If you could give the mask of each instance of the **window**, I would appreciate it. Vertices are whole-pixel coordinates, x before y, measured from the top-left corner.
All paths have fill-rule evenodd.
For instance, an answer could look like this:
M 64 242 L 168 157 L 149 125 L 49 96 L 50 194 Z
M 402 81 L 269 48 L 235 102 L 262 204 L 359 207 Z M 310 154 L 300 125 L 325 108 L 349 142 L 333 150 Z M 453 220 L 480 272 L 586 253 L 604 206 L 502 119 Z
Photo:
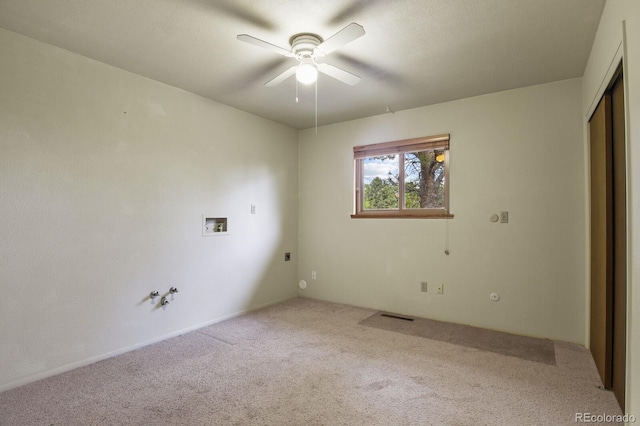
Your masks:
M 452 218 L 449 209 L 449 134 L 439 135 L 354 147 L 355 179 L 355 213 L 352 218 Z

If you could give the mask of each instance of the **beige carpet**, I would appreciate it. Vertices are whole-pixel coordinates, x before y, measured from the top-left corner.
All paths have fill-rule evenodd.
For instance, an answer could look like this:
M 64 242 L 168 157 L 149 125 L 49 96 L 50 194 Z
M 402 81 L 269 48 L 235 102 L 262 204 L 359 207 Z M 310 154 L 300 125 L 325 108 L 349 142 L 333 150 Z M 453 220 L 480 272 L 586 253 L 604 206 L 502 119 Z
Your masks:
M 555 342 L 555 365 L 536 362 L 461 345 L 360 325 L 376 311 L 307 299 L 297 298 L 151 346 L 0 394 L 0 425 L 380 425 L 575 425 L 576 413 L 621 414 L 613 394 L 599 389 L 599 379 L 589 352 L 578 345 Z

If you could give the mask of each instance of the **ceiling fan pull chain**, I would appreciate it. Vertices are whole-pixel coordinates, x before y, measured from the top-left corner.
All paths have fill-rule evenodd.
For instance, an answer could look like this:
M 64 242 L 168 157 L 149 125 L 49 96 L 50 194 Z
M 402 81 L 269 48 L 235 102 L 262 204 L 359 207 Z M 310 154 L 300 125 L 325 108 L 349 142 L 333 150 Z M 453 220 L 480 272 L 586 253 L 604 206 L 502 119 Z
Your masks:
M 297 104 L 299 102 L 298 93 L 298 86 L 299 84 L 297 78 L 296 81 L 296 93 L 295 100 Z
M 315 133 L 317 136 L 318 118 L 318 81 L 316 78 L 315 87 Z

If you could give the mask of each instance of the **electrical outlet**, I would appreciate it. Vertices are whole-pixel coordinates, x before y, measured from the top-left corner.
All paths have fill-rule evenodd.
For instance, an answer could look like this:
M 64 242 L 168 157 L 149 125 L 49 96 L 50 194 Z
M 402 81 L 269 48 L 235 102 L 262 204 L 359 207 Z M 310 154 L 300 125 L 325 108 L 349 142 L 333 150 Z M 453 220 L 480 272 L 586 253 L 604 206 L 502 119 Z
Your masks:
M 443 294 L 444 292 L 444 284 L 441 283 L 437 285 L 437 289 L 436 290 L 437 294 Z
M 290 252 L 286 252 L 284 256 L 284 260 L 286 261 L 290 261 L 291 259 L 291 254 Z
M 251 214 L 256 214 L 256 206 L 255 204 L 251 204 Z
M 311 271 L 311 278 L 312 280 L 316 280 L 317 279 L 317 275 L 316 271 Z
M 421 292 L 427 292 L 427 283 L 428 285 L 427 281 L 422 281 L 421 284 Z
M 508 223 L 509 221 L 509 212 L 507 211 L 501 211 L 500 214 L 500 223 Z

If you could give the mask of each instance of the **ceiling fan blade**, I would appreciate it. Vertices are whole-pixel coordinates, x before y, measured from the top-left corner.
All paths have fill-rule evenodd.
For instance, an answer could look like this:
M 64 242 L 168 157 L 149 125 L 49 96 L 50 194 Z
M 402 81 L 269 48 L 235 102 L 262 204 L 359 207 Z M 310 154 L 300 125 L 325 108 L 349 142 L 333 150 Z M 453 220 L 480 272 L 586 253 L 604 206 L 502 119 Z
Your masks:
M 316 50 L 326 55 L 360 37 L 364 35 L 365 31 L 363 27 L 356 23 L 351 23 L 316 47 Z
M 380 0 L 367 0 L 365 1 L 358 1 L 346 2 L 347 4 L 344 8 L 331 17 L 327 22 L 332 25 L 334 24 L 338 24 L 347 20 L 354 16 L 361 15 L 365 11 L 373 8 L 378 3 L 384 4 L 384 1 Z
M 358 83 L 361 79 L 360 77 L 353 74 L 342 69 L 326 63 L 316 64 L 319 71 L 344 83 L 350 85 L 354 85 Z
M 270 87 L 272 87 L 279 84 L 294 74 L 295 74 L 297 67 L 297 65 L 296 65 L 289 68 L 266 83 L 265 82 L 265 86 Z
M 276 29 L 274 23 L 267 19 L 259 13 L 251 11 L 249 7 L 241 6 L 237 0 L 218 0 L 214 1 L 204 0 L 197 0 L 193 3 L 202 3 L 204 7 L 213 9 L 214 13 L 218 12 L 226 14 L 231 17 L 236 19 L 241 20 L 263 29 L 272 31 Z M 344 22 L 346 18 L 341 21 Z
M 246 34 L 237 35 L 237 39 L 263 48 L 284 56 L 292 57 L 295 55 L 291 51 L 272 44 L 262 40 Z

